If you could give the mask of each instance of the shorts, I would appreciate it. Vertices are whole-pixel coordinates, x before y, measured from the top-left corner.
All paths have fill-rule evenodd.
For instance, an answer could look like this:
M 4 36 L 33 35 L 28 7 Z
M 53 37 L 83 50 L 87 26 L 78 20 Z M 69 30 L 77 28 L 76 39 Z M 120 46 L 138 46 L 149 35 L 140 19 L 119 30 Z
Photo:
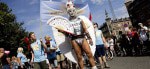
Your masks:
M 57 61 L 60 62 L 65 60 L 65 58 L 63 54 L 58 54 L 57 57 Z
M 54 60 L 58 60 L 55 58 L 50 58 L 52 59 L 48 59 L 50 64 L 54 64 Z
M 1 69 L 10 69 L 10 66 L 8 65 L 3 65 L 3 68 Z
M 96 56 L 101 57 L 101 56 L 105 56 L 105 50 L 104 45 L 96 45 L 96 53 L 95 51 Z
M 53 64 L 54 67 L 57 67 L 58 66 L 57 59 L 55 58 L 51 58 L 53 59 L 48 59 L 50 64 Z
M 46 60 L 39 62 L 34 62 L 34 68 L 32 69 L 49 69 L 48 64 L 46 64 Z

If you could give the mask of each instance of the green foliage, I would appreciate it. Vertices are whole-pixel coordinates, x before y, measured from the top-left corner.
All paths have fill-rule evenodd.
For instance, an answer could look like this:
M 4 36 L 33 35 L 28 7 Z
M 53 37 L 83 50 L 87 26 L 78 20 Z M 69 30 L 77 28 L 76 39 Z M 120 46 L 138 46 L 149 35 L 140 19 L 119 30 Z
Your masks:
M 8 50 L 16 50 L 19 46 L 23 45 L 23 41 L 22 39 L 27 36 L 28 32 L 21 26 L 25 23 L 17 22 L 16 19 L 15 15 L 11 12 L 12 10 L 4 3 L 0 2 L 0 46 L 3 47 Z

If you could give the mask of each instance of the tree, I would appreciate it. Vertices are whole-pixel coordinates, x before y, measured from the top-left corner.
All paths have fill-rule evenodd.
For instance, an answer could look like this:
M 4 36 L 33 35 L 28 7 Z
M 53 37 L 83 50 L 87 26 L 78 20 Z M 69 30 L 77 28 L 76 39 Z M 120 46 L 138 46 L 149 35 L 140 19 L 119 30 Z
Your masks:
M 0 47 L 3 47 L 7 50 L 16 50 L 19 46 L 23 45 L 22 39 L 27 36 L 28 32 L 21 26 L 25 23 L 17 22 L 15 15 L 11 12 L 13 11 L 5 4 L 6 3 L 0 2 Z

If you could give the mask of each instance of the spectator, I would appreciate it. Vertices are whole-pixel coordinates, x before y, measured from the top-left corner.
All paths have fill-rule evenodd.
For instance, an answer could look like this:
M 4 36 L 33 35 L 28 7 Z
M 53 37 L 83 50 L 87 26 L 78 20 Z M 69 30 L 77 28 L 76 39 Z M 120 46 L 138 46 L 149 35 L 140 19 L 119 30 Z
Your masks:
M 2 69 L 10 69 L 10 58 L 8 57 L 9 56 L 4 53 L 4 48 L 0 48 L 0 58 L 2 66 Z
M 148 30 L 149 42 L 150 40 L 150 19 L 148 22 Z
M 138 24 L 140 28 L 139 29 L 140 38 L 143 42 L 143 45 L 147 48 L 147 52 L 149 50 L 148 47 L 149 47 L 148 38 L 148 28 L 141 23 Z
M 30 67 L 30 65 L 29 64 L 26 56 L 23 52 L 23 48 L 21 47 L 19 47 L 17 51 L 18 54 L 17 55 L 18 60 L 20 65 L 22 69 L 26 69 Z
M 114 44 L 115 46 L 117 42 L 117 38 L 114 32 L 113 31 L 112 35 L 111 35 L 114 42 Z
M 148 43 L 150 43 L 150 20 L 148 20 L 148 27 L 147 25 L 148 29 L 148 36 L 149 40 L 148 38 Z M 148 49 L 150 52 L 150 46 L 149 44 Z
M 139 55 L 142 54 L 143 45 L 142 47 L 141 42 L 140 38 L 139 40 L 139 35 L 136 28 L 133 28 L 132 31 L 132 36 L 131 43 L 135 52 L 135 55 Z
M 110 60 L 111 59 L 113 59 L 114 53 L 114 41 L 110 35 L 108 38 L 109 51 L 111 54 Z
M 129 40 L 127 35 L 126 34 L 122 34 L 120 40 L 121 52 L 122 50 L 123 54 L 122 56 L 126 56 L 127 54 L 129 44 Z

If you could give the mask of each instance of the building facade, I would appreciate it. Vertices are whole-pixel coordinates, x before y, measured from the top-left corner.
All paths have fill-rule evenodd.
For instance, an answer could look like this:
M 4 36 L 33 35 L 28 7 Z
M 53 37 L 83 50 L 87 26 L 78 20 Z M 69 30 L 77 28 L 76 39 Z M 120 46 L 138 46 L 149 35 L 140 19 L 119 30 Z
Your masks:
M 129 29 L 129 27 L 132 27 L 132 23 L 130 19 L 128 18 L 119 18 L 121 19 L 112 20 L 111 24 L 111 28 L 112 32 L 116 34 L 118 37 L 120 30 L 122 33 L 126 33 Z
M 128 18 L 122 18 L 114 20 L 111 20 L 111 18 L 106 18 L 106 22 L 104 24 L 103 22 L 103 26 L 102 24 L 99 29 L 101 29 L 105 37 L 110 36 L 113 32 L 116 36 L 120 36 L 119 35 L 120 30 L 122 33 L 126 33 L 126 31 L 130 28 L 128 27 L 132 27 L 132 23 L 130 19 Z
M 132 25 L 137 27 L 138 25 L 138 23 L 144 23 L 142 24 L 147 25 L 150 20 L 150 0 L 125 0 L 125 4 L 129 14 L 129 16 L 132 22 Z

